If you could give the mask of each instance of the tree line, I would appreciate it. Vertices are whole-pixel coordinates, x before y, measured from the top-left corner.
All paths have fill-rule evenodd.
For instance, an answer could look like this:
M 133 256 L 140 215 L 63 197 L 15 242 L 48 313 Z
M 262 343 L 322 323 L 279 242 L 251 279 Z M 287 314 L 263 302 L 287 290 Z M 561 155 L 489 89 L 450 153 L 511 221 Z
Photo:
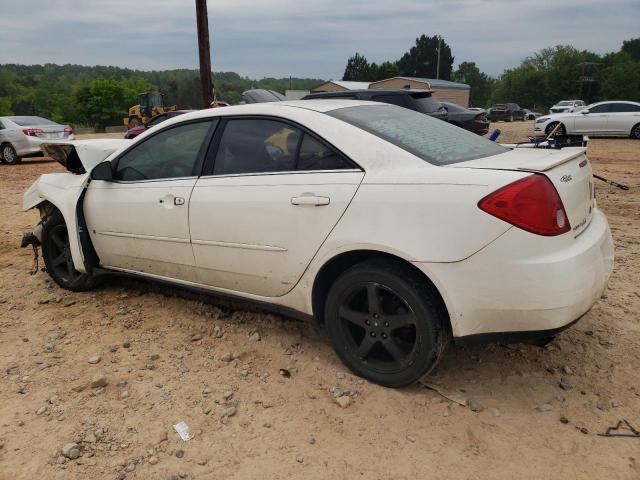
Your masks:
M 162 71 L 145 71 L 107 66 L 58 65 L 54 64 L 30 65 L 0 64 L 0 115 L 40 115 L 68 125 L 103 128 L 109 125 L 120 125 L 131 106 L 138 103 L 138 94 L 147 91 L 159 91 L 165 94 L 168 103 L 182 109 L 202 108 L 201 89 L 198 70 L 181 69 Z M 257 80 L 241 76 L 234 72 L 214 72 L 216 98 L 234 104 L 240 103 L 242 91 L 254 88 L 264 88 L 283 92 L 288 88 L 306 90 L 323 82 L 323 79 L 293 78 L 265 78 Z
M 347 59 L 343 80 L 372 82 L 395 76 L 434 78 L 456 81 L 470 85 L 470 106 L 484 107 L 503 102 L 515 102 L 524 107 L 544 111 L 561 99 L 582 99 L 588 103 L 612 99 L 640 101 L 640 37 L 624 41 L 619 51 L 601 55 L 566 45 L 545 48 L 522 60 L 519 66 L 506 70 L 498 78 L 494 78 L 481 71 L 474 61 L 463 61 L 453 70 L 454 57 L 451 49 L 443 37 L 420 35 L 412 47 L 397 60 L 379 63 L 370 62 L 358 52 Z M 438 67 L 438 48 L 440 56 Z
M 588 102 L 615 99 L 640 101 L 640 38 L 625 40 L 619 51 L 602 55 L 564 45 L 543 49 L 524 59 L 519 66 L 506 70 L 497 78 L 493 78 L 480 70 L 474 61 L 462 61 L 455 70 L 452 50 L 443 37 L 420 35 L 412 47 L 397 60 L 378 64 L 357 53 L 348 59 L 342 80 L 374 81 L 395 76 L 437 78 L 461 82 L 471 85 L 470 106 L 487 107 L 494 103 L 515 102 L 524 107 L 543 111 L 561 99 L 582 99 Z M 161 71 L 145 71 L 106 66 L 54 65 L 28 65 L 0 64 L 0 115 L 39 115 L 76 126 L 93 126 L 98 128 L 121 124 L 130 106 L 136 104 L 138 92 L 159 91 L 165 94 L 169 103 L 185 109 L 202 107 L 198 70 L 181 69 Z M 283 92 L 288 88 L 306 90 L 323 83 L 322 79 L 298 78 L 265 78 L 258 80 L 243 77 L 234 72 L 213 73 L 217 98 L 233 104 L 241 102 L 241 92 L 251 88 L 265 88 Z M 438 47 L 440 51 L 440 62 L 438 67 Z

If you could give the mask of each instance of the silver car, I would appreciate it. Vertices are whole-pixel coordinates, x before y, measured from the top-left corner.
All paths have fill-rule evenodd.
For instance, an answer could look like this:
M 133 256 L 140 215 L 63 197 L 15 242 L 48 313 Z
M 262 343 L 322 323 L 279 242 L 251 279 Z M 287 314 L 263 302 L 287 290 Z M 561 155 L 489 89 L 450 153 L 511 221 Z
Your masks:
M 67 125 L 62 125 L 38 116 L 9 116 L 0 118 L 0 160 L 10 164 L 20 163 L 21 157 L 37 155 L 41 153 L 41 143 L 52 140 L 74 140 L 74 130 Z

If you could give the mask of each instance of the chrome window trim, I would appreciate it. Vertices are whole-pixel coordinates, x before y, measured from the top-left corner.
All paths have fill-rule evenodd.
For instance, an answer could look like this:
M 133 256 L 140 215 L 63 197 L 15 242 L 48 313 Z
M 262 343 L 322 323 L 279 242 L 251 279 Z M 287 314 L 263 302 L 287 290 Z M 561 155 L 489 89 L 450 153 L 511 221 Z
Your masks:
M 364 173 L 364 171 L 360 169 L 334 169 L 332 170 L 319 170 L 299 171 L 295 170 L 291 171 L 264 172 L 248 173 L 226 174 L 212 175 L 202 176 L 198 179 L 223 178 L 232 177 L 263 176 L 281 175 L 302 174 L 329 173 L 349 173 L 360 172 Z

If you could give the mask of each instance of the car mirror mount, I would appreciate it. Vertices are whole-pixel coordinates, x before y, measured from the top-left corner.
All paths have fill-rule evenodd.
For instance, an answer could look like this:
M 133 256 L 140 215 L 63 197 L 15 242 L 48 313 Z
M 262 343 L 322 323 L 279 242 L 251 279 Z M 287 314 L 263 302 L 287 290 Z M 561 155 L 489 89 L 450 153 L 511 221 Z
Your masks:
M 110 161 L 103 161 L 96 166 L 91 172 L 91 180 L 113 181 L 113 170 L 112 165 Z
M 589 113 L 589 110 L 588 110 L 584 109 L 586 110 L 581 110 L 581 112 L 584 116 L 585 115 Z

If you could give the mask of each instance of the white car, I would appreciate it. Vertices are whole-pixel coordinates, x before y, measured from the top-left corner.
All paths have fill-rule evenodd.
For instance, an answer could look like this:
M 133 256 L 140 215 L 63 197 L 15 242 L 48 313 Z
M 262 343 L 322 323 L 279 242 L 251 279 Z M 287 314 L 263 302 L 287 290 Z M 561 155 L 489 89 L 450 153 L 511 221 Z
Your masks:
M 566 101 L 561 101 L 554 105 L 549 109 L 549 114 L 570 112 L 579 110 L 585 107 L 585 102 L 581 100 L 564 100 Z
M 22 157 L 41 154 L 41 143 L 55 139 L 74 140 L 74 134 L 73 129 L 67 125 L 62 125 L 41 117 L 33 116 L 9 116 L 0 118 L 0 161 L 10 164 L 19 163 Z
M 133 140 L 58 142 L 44 148 L 74 173 L 43 174 L 24 194 L 24 210 L 39 208 L 42 221 L 22 243 L 40 242 L 47 271 L 61 287 L 76 291 L 91 289 L 102 274 L 117 272 L 257 302 L 326 325 L 337 354 L 353 372 L 382 385 L 399 386 L 413 382 L 436 366 L 452 336 L 459 343 L 496 339 L 548 340 L 587 312 L 605 289 L 613 264 L 613 245 L 607 220 L 594 201 L 591 166 L 582 147 L 551 150 L 506 147 L 420 113 L 388 104 L 348 100 L 308 100 L 237 106 L 184 114 L 150 129 Z
M 556 132 L 558 134 L 586 134 L 592 136 L 629 136 L 636 139 L 640 139 L 640 103 L 625 101 L 606 101 L 592 104 L 577 112 L 548 115 L 537 118 L 534 125 L 534 131 L 543 133 L 548 135 L 556 126 L 560 125 Z

